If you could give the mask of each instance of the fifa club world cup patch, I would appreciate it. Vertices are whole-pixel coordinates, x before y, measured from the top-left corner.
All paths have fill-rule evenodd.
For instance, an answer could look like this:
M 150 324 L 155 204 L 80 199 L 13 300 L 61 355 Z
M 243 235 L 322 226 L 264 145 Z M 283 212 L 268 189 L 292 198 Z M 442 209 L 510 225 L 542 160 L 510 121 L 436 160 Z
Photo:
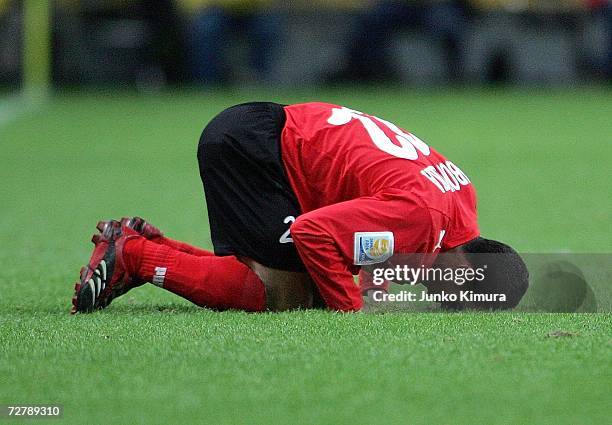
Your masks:
M 394 251 L 394 236 L 392 232 L 386 231 L 382 232 L 356 232 L 354 235 L 354 265 L 366 265 L 384 262 L 392 256 Z

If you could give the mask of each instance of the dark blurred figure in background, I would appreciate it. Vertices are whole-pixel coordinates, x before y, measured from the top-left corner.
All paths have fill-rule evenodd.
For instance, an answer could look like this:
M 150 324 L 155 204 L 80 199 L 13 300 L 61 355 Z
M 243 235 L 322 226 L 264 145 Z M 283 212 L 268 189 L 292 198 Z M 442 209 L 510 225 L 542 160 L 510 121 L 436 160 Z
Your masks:
M 146 0 L 137 2 L 134 9 L 137 14 L 140 9 L 145 20 L 149 24 L 152 35 L 152 43 L 148 46 L 149 62 L 149 66 L 159 66 L 164 74 L 164 78 L 169 82 L 176 83 L 183 79 L 183 51 L 181 31 L 181 26 L 175 6 L 174 0 Z
M 389 43 L 397 32 L 412 28 L 419 28 L 443 43 L 446 52 L 448 72 L 447 77 L 449 81 L 456 81 L 461 77 L 460 44 L 468 19 L 468 6 L 465 0 L 378 0 L 357 19 L 349 50 L 346 68 L 331 78 L 333 83 L 341 80 L 364 81 L 381 81 L 396 77 L 392 73 L 388 58 Z
M 227 51 L 238 35 L 247 44 L 249 72 L 246 79 L 256 82 L 270 82 L 270 72 L 283 29 L 281 13 L 275 8 L 272 0 L 177 0 L 178 4 L 187 16 L 187 50 L 190 75 L 194 82 L 205 84 L 216 84 L 228 82 L 228 58 L 232 56 Z
M 87 83 L 111 83 L 134 84 L 138 87 L 146 90 L 159 88 L 168 83 L 177 83 L 183 80 L 183 52 L 180 20 L 175 8 L 175 0 L 54 0 L 53 78 L 56 83 L 78 84 Z
M 607 52 L 601 56 L 601 63 L 595 64 L 602 72 L 609 81 L 612 81 L 612 0 L 586 0 L 589 8 L 594 17 L 603 21 L 607 35 Z
M 20 62 L 19 49 L 20 43 L 19 39 L 20 27 L 20 17 L 16 2 L 9 0 L 0 0 L 0 85 L 4 86 L 5 84 L 18 81 Z

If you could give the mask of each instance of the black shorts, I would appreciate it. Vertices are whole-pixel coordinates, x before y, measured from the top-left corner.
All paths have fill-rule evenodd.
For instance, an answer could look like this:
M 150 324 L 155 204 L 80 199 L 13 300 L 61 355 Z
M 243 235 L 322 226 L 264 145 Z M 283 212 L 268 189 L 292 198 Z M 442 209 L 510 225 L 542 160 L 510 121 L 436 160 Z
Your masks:
M 290 186 L 283 167 L 280 148 L 281 133 L 286 119 L 283 105 L 259 102 L 243 104 L 226 109 L 214 118 L 202 132 L 198 148 L 198 159 L 201 177 L 204 188 L 215 255 L 238 255 L 248 257 L 268 267 L 290 271 L 305 271 L 304 266 L 289 236 L 289 227 L 300 213 L 298 202 Z

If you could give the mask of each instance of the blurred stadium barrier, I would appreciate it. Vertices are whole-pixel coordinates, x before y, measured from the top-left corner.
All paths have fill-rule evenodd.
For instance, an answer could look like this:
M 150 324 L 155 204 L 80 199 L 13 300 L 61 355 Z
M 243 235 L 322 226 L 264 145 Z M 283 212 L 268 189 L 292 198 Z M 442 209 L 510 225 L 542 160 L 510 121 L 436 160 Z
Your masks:
M 123 85 L 156 88 L 166 84 L 255 83 L 290 86 L 352 81 L 357 65 L 350 52 L 360 41 L 384 31 L 376 45 L 384 53 L 370 56 L 383 72 L 369 70 L 361 80 L 391 78 L 410 85 L 434 85 L 457 81 L 478 84 L 490 81 L 507 81 L 512 83 L 568 85 L 610 78 L 612 63 L 612 4 L 610 0 L 437 0 L 372 1 L 360 0 L 313 1 L 297 0 L 289 3 L 272 0 L 48 0 L 52 5 L 52 19 L 48 21 L 44 14 L 24 14 L 26 4 L 44 4 L 48 1 L 0 0 L 0 87 L 12 89 L 22 83 L 43 85 L 50 71 L 46 58 L 52 58 L 52 79 L 56 84 Z M 446 10 L 461 10 L 462 16 L 454 22 L 453 63 L 449 68 L 449 40 L 438 29 L 449 26 L 449 14 L 422 14 L 423 9 L 449 6 Z M 405 25 L 395 22 L 385 27 L 384 10 L 394 10 L 408 4 L 412 5 Z M 52 49 L 44 37 L 46 25 L 52 25 Z M 222 77 L 217 79 L 202 71 L 208 67 Z M 362 61 L 367 64 L 368 53 L 364 51 Z M 38 52 L 32 55 L 23 55 L 22 51 Z
M 8 0 L 0 0 L 0 126 L 23 114 L 34 110 L 46 102 L 51 86 L 51 58 L 52 54 L 51 43 L 52 38 L 51 29 L 51 2 L 47 0 L 24 0 L 20 2 L 12 2 Z

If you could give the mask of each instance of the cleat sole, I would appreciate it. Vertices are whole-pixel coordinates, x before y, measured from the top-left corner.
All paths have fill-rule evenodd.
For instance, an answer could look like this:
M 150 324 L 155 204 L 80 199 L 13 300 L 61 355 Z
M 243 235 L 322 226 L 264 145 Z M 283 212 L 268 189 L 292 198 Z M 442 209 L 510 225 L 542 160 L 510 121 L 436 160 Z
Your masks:
M 94 311 L 95 301 L 95 290 L 93 286 L 93 280 L 89 279 L 88 284 L 81 284 L 78 292 L 76 310 L 79 312 L 83 312 L 88 313 Z

